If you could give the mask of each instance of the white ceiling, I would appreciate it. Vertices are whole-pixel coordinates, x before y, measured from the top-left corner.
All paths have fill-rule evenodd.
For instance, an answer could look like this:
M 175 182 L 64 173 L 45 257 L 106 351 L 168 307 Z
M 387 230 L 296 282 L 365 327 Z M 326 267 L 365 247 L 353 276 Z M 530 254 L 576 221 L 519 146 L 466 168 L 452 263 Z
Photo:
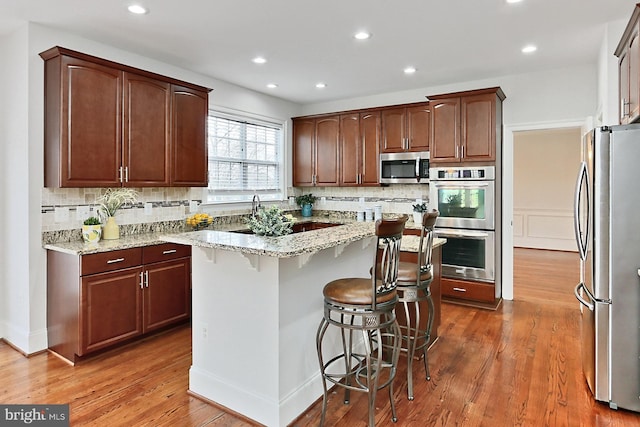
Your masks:
M 70 32 L 100 42 L 258 91 L 303 104 L 412 89 L 583 64 L 596 64 L 605 23 L 629 19 L 637 0 L 527 0 L 511 5 L 503 0 L 127 0 L 0 0 L 0 36 L 28 20 Z M 137 16 L 127 13 L 126 6 L 134 1 L 151 9 L 147 15 Z M 373 36 L 365 42 L 355 40 L 352 35 L 361 28 L 370 31 Z M 537 44 L 538 52 L 524 56 L 519 50 L 528 43 Z M 405 77 L 403 69 L 410 64 L 419 70 L 413 75 Z M 261 66 L 250 60 L 259 54 L 269 61 Z M 321 90 L 314 88 L 320 80 L 328 86 Z M 278 89 L 267 89 L 268 82 L 278 83 Z

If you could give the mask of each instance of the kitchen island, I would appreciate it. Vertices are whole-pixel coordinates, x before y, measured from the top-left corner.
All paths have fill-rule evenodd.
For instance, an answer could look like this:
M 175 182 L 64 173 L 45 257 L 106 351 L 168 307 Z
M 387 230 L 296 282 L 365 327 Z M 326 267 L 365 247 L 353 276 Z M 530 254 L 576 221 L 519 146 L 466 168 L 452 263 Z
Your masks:
M 223 231 L 206 230 L 162 236 L 164 241 L 192 246 L 192 365 L 189 375 L 189 387 L 191 392 L 268 426 L 285 426 L 302 413 L 322 395 L 315 341 L 316 330 L 323 313 L 322 287 L 328 282 L 341 277 L 368 277 L 375 250 L 375 225 L 371 222 L 352 222 L 343 225 L 273 238 Z M 337 334 L 326 341 L 334 343 L 330 350 L 338 354 L 340 344 Z

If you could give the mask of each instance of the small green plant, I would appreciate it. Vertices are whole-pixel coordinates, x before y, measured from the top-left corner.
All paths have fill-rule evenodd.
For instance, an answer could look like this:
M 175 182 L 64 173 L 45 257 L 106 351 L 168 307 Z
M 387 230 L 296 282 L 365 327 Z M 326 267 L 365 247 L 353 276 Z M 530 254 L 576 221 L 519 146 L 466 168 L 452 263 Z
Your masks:
M 100 219 L 94 216 L 93 216 L 84 220 L 83 225 L 100 225 L 101 223 Z
M 258 214 L 249 218 L 248 223 L 249 228 L 257 235 L 262 236 L 267 236 L 276 237 L 286 235 L 292 233 L 292 223 L 288 217 L 284 215 L 280 209 L 277 206 L 273 205 L 266 208 L 262 206 L 259 210 Z
M 414 204 L 412 205 L 414 213 L 415 212 L 427 212 L 428 210 L 427 204 L 423 202 L 424 203 Z
M 310 192 L 309 194 L 305 194 L 298 196 L 296 196 L 295 200 L 298 206 L 303 207 L 301 206 L 308 205 L 308 204 L 312 205 L 317 201 L 317 197 L 312 195 Z
M 96 200 L 99 204 L 100 215 L 104 218 L 114 216 L 117 210 L 121 208 L 124 204 L 128 203 L 132 204 L 136 203 L 138 195 L 134 189 L 130 188 L 108 188 L 105 193 Z

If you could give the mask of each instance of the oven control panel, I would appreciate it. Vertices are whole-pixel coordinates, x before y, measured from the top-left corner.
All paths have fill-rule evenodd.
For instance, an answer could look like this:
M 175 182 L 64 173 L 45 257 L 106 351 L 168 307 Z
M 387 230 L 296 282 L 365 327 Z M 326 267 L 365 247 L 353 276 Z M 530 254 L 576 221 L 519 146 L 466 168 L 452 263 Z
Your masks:
M 442 167 L 430 168 L 429 175 L 431 180 L 495 180 L 495 166 L 482 166 L 480 167 Z

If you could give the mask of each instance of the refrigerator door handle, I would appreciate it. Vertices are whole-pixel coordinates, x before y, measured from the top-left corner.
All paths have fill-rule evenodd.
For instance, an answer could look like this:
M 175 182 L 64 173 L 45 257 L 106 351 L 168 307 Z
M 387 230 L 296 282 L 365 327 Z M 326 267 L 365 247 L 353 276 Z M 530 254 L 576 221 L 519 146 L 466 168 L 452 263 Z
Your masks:
M 586 259 L 589 235 L 589 220 L 591 208 L 589 197 L 589 179 L 588 170 L 586 162 L 582 162 L 580 168 L 577 179 L 574 197 L 574 231 L 581 261 Z M 586 220 L 587 222 L 585 231 L 582 228 L 582 224 L 580 220 L 580 203 L 582 196 L 582 185 L 584 181 L 586 189 L 586 201 L 587 211 Z
M 586 307 L 591 311 L 594 311 L 595 307 L 595 303 L 592 303 L 587 301 L 580 295 L 580 291 L 581 289 L 585 291 L 590 300 L 594 301 L 593 300 L 590 294 L 586 289 L 584 285 L 584 283 L 580 283 L 575 287 L 574 292 L 574 294 L 577 299 L 580 303 Z

